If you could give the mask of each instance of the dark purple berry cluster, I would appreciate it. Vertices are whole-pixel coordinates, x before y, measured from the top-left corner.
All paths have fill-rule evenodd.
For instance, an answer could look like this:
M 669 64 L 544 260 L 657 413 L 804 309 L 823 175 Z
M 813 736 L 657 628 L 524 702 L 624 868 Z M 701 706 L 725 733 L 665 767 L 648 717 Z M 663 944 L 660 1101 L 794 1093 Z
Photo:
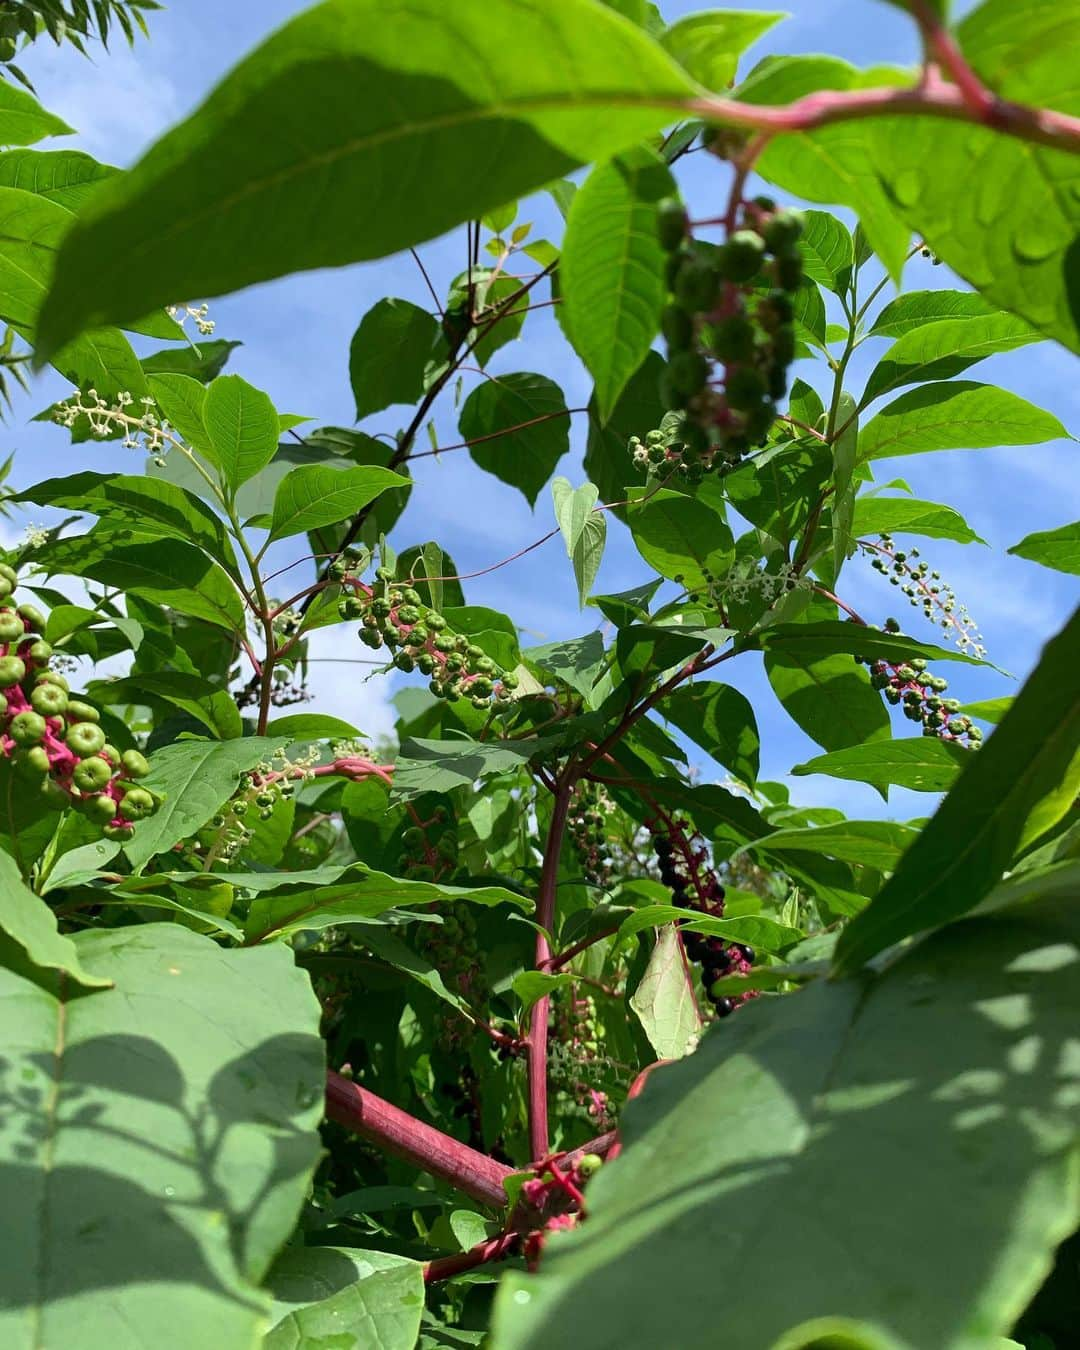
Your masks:
M 701 834 L 691 831 L 687 821 L 677 818 L 666 818 L 652 826 L 653 842 L 661 880 L 671 890 L 673 906 L 705 917 L 723 918 L 725 892 L 710 864 L 707 846 Z M 712 993 L 715 983 L 727 975 L 747 973 L 756 957 L 752 947 L 693 932 L 683 932 L 681 936 L 686 956 L 701 967 L 702 985 L 718 1017 L 727 1016 L 749 997 L 749 993 L 733 996 Z
M 804 223 L 800 212 L 781 208 L 766 196 L 736 203 L 725 221 L 728 237 L 719 245 L 693 238 L 684 205 L 673 197 L 658 204 L 660 242 L 669 254 L 666 275 L 670 298 L 660 321 L 669 356 L 661 393 L 668 408 L 684 413 L 680 423 L 650 433 L 644 444 L 632 440 L 630 448 L 638 463 L 665 477 L 673 473 L 692 484 L 712 469 L 735 466 L 753 445 L 763 443 L 777 415 L 777 402 L 787 391 L 788 369 L 796 354 L 793 297 L 803 282 L 803 266 L 799 243 Z
M 360 620 L 359 638 L 368 646 L 376 650 L 386 645 L 393 654 L 393 665 L 404 672 L 418 671 L 430 677 L 429 687 L 433 695 L 452 702 L 465 697 L 477 708 L 508 704 L 518 683 L 517 675 L 506 671 L 466 636 L 451 632 L 446 617 L 423 603 L 420 593 L 409 584 L 396 582 L 390 569 L 378 568 L 371 588 L 348 574 L 340 579 L 345 592 L 337 606 L 343 620 Z
M 946 678 L 927 672 L 927 662 L 919 657 L 901 662 L 873 660 L 857 656 L 858 662 L 869 666 L 871 687 L 881 692 L 891 706 L 900 706 L 908 720 L 921 723 L 924 735 L 959 743 L 970 749 L 977 749 L 982 740 L 982 730 L 960 711 L 961 705 L 957 699 L 940 697 L 949 686 Z M 900 633 L 900 624 L 894 619 L 886 619 L 885 632 Z

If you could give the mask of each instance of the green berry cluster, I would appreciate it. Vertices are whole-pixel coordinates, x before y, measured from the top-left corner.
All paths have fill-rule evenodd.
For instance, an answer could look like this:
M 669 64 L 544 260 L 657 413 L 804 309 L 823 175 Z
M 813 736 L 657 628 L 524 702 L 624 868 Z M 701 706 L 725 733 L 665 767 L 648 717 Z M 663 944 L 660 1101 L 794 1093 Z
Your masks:
M 138 750 L 119 751 L 107 741 L 96 707 L 71 697 L 66 678 L 49 667 L 54 650 L 41 636 L 47 620 L 32 604 L 10 604 L 17 582 L 16 570 L 0 562 L 0 750 L 27 783 L 37 789 L 43 806 L 57 811 L 72 807 L 100 826 L 108 839 L 129 840 L 134 823 L 157 812 L 159 799 L 134 781 L 149 774 L 149 763 Z
M 489 991 L 479 956 L 479 946 L 476 920 L 468 903 L 457 903 L 442 911 L 443 923 L 437 927 L 432 925 L 427 933 L 424 954 L 441 975 L 448 989 L 461 996 L 472 1008 L 486 1006 Z M 436 1020 L 436 1039 L 441 1048 L 449 1050 L 458 1048 L 470 1039 L 474 1031 L 474 1025 L 460 1013 L 451 1008 L 439 1008 Z
M 982 638 L 966 607 L 958 602 L 954 590 L 920 557 L 919 548 L 913 547 L 906 551 L 898 549 L 890 534 L 882 534 L 876 544 L 863 543 L 873 554 L 871 566 L 883 575 L 907 597 L 912 606 L 920 608 L 928 621 L 954 633 L 957 646 L 963 651 L 981 659 L 986 653 Z
M 413 822 L 402 831 L 400 842 L 402 850 L 397 862 L 399 874 L 411 880 L 431 882 L 440 881 L 457 869 L 459 846 L 458 835 L 446 807 L 434 805 L 429 818 L 425 818 L 422 797 L 414 807 Z
M 577 786 L 568 821 L 568 827 L 585 880 L 592 885 L 604 890 L 612 883 L 612 861 L 605 830 L 606 814 L 611 808 L 610 800 L 600 785 L 584 781 Z
M 881 692 L 890 705 L 902 707 L 905 717 L 922 725 L 924 735 L 960 743 L 970 749 L 977 749 L 982 740 L 982 730 L 960 711 L 961 705 L 957 699 L 941 697 L 948 687 L 946 678 L 927 672 L 927 661 L 918 657 L 902 662 L 871 660 L 857 656 L 858 662 L 869 666 L 871 687 Z M 901 628 L 897 620 L 886 619 L 885 631 L 898 634 Z
M 466 697 L 475 708 L 487 708 L 493 701 L 500 706 L 507 706 L 518 683 L 517 675 L 506 671 L 466 636 L 451 632 L 445 616 L 424 604 L 420 593 L 410 585 L 395 582 L 390 568 L 376 569 L 374 586 L 370 588 L 350 577 L 342 578 L 348 589 L 339 602 L 339 613 L 344 620 L 360 620 L 359 639 L 374 650 L 386 645 L 393 654 L 393 665 L 404 672 L 418 670 L 430 678 L 429 688 L 435 696 L 452 702 Z
M 600 1030 L 595 1001 L 591 995 L 579 993 L 575 985 L 557 992 L 553 999 L 553 1023 L 555 1033 L 549 1047 L 549 1077 L 552 1088 L 559 1097 L 559 1117 L 575 1119 L 588 1124 L 592 1130 L 607 1128 L 609 1122 L 609 1102 L 612 1091 L 622 1085 L 614 1078 L 612 1062 L 601 1054 Z
M 788 369 L 796 352 L 793 294 L 802 286 L 803 270 L 799 241 L 804 224 L 800 212 L 780 208 L 768 197 L 741 202 L 732 214 L 737 226 L 720 246 L 693 239 L 683 203 L 669 197 L 658 205 L 658 224 L 661 243 L 669 255 L 665 276 L 671 296 L 660 321 L 669 356 L 661 394 L 669 408 L 687 413 L 676 439 L 651 432 L 646 444 L 631 442 L 631 454 L 654 473 L 666 476 L 673 471 L 690 483 L 699 481 L 706 471 L 736 465 L 751 447 L 764 441 L 777 415 L 776 402 L 786 394 Z

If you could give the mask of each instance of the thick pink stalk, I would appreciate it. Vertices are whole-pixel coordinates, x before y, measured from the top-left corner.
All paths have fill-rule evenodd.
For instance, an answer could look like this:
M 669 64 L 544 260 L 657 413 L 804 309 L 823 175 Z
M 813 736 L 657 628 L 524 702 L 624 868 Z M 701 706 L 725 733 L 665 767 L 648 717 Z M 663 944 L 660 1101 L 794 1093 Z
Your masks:
M 506 1208 L 507 1198 L 503 1183 L 513 1170 L 414 1117 L 366 1089 L 334 1072 L 328 1071 L 326 1091 L 326 1115 L 332 1120 L 407 1162 L 448 1182 L 463 1193 L 484 1204 L 499 1209 Z

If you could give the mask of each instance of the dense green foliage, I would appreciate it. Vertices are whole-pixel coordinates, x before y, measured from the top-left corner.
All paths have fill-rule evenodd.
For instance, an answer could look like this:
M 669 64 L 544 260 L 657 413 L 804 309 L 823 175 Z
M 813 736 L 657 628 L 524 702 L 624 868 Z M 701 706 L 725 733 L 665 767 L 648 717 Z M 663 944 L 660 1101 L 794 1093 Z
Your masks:
M 269 38 L 127 173 L 40 143 L 69 130 L 25 89 L 0 83 L 0 372 L 50 364 L 72 388 L 47 414 L 88 464 L 3 497 L 58 512 L 0 565 L 0 1209 L 0 1339 L 5 1347 L 596 1347 L 1064 1350 L 1074 1332 L 1080 1082 L 1077 890 L 1080 885 L 1080 614 L 1053 636 L 1019 692 L 965 707 L 949 690 L 950 671 L 988 666 L 980 633 L 932 558 L 933 541 L 983 544 L 960 510 L 877 481 L 879 462 L 911 454 L 1045 443 L 1069 434 L 1055 416 L 972 371 L 984 358 L 1049 340 L 1080 351 L 1080 0 L 985 0 L 951 32 L 938 4 L 908 3 L 928 58 L 921 76 L 797 54 L 753 64 L 742 55 L 780 16 L 711 10 L 668 26 L 649 0 L 324 0 Z M 359 422 L 396 404 L 412 408 L 393 444 L 356 428 L 307 428 L 236 372 L 203 300 L 291 272 L 388 256 L 452 229 L 464 248 L 461 272 L 429 281 L 436 312 L 386 295 L 360 319 L 347 359 Z M 400 537 L 414 461 L 439 398 L 459 409 L 460 450 L 543 514 L 573 571 L 582 635 L 523 648 L 527 618 L 472 604 L 440 541 Z M 393 743 L 376 745 L 304 700 L 309 635 L 329 625 L 401 688 Z M 793 773 L 945 795 L 919 820 L 850 819 L 760 777 L 761 749 L 781 711 L 821 748 Z M 482 368 L 548 304 L 592 381 L 582 483 L 552 475 L 572 443 L 566 394 L 528 366 L 489 379 Z M 106 38 L 154 3 L 19 3 L 0 5 L 0 61 L 25 37 Z M 687 154 L 702 151 L 729 170 L 710 219 L 692 220 L 679 192 Z M 1009 550 L 1060 572 L 1080 574 L 1080 523 L 1064 523 Z M 627 529 L 640 558 L 641 584 L 619 594 L 594 593 L 609 531 Z M 919 251 L 947 262 L 972 289 L 905 290 L 903 265 Z M 559 206 L 565 237 L 535 240 L 516 199 L 543 191 Z M 844 596 L 852 568 L 881 575 L 881 610 L 861 616 Z M 725 682 L 729 662 L 764 670 L 772 711 Z M 870 336 L 891 343 L 861 389 L 852 386 L 852 356 Z M 146 473 L 103 471 L 110 444 L 146 453 Z M 692 773 L 686 746 L 714 761 L 722 782 Z

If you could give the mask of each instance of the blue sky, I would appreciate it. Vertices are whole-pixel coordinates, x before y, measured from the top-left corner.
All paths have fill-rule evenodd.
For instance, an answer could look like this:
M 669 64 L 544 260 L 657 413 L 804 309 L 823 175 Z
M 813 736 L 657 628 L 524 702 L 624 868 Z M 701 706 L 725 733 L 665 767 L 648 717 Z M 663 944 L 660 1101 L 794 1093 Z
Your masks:
M 882 462 L 880 481 L 904 476 L 918 497 L 955 504 L 994 549 L 927 541 L 922 552 L 953 586 L 982 628 L 991 660 L 1022 678 L 1078 600 L 1075 579 L 1005 555 L 1003 550 L 1034 530 L 1053 528 L 1080 517 L 1080 484 L 1074 443 L 1063 441 L 1051 445 L 926 455 Z M 180 0 L 151 18 L 151 41 L 86 60 L 40 41 L 21 61 L 44 103 L 79 130 L 79 136 L 50 144 L 77 146 L 110 163 L 129 165 L 160 133 L 197 106 L 210 87 L 272 28 L 307 7 L 298 0 Z M 270 393 L 279 409 L 309 415 L 315 424 L 352 425 L 354 411 L 348 377 L 349 340 L 364 312 L 385 294 L 431 304 L 421 277 L 408 255 L 336 271 L 302 274 L 211 302 L 218 337 L 242 340 L 229 368 Z M 449 550 L 463 574 L 488 566 L 541 536 L 554 524 L 546 491 L 532 512 L 522 496 L 476 468 L 463 450 L 417 464 L 417 489 L 394 538 L 401 546 L 433 537 Z M 875 0 L 803 0 L 749 54 L 829 52 L 862 65 L 913 62 L 917 55 L 913 26 L 898 9 Z M 557 539 L 513 565 L 466 585 L 467 600 L 507 611 L 523 629 L 523 646 L 595 628 L 595 611 L 579 613 L 569 564 Z M 66 392 L 59 378 L 46 376 L 18 404 L 0 433 L 0 451 L 16 450 L 15 484 L 89 467 L 137 472 L 141 463 L 113 444 L 69 446 L 64 431 L 28 421 L 48 401 Z M 364 683 L 370 667 L 338 660 L 370 656 L 344 629 L 316 635 L 311 683 L 317 706 L 374 733 L 391 726 L 387 679 Z M 1080 428 L 1075 358 L 1049 343 L 992 358 L 970 376 L 1002 385 L 1053 411 L 1072 431 Z M 489 368 L 492 372 L 537 371 L 561 384 L 571 408 L 585 405 L 591 384 L 547 310 L 530 317 L 522 340 L 502 348 Z M 790 766 L 818 752 L 781 710 L 751 657 L 724 670 L 752 699 L 762 729 L 762 776 L 784 779 Z M 823 778 L 802 778 L 793 783 L 799 801 L 837 805 L 853 815 L 923 815 L 932 803 L 926 797 L 896 791 L 887 809 L 870 789 Z M 613 521 L 597 591 L 616 591 L 637 584 L 649 575 L 624 529 Z M 856 558 L 843 574 L 840 593 L 873 622 L 895 610 L 895 593 Z M 725 192 L 725 171 L 705 155 L 688 160 L 682 182 L 693 211 L 721 202 Z M 420 249 L 440 292 L 464 264 L 464 235 L 459 232 Z M 996 674 L 951 666 L 946 671 L 956 696 L 969 699 L 1007 694 L 1017 687 Z M 570 453 L 557 469 L 576 483 L 583 478 L 584 418 L 574 417 Z M 908 269 L 906 288 L 957 284 L 947 270 L 919 261 Z M 557 228 L 550 203 L 523 203 L 520 219 L 534 221 L 535 238 Z M 434 416 L 440 444 L 460 440 L 449 394 Z M 850 383 L 857 389 L 884 346 L 874 341 L 858 352 Z M 363 423 L 366 431 L 393 431 L 405 423 L 409 409 L 396 408 Z M 683 0 L 661 0 L 668 21 L 703 7 Z M 935 633 L 913 617 L 909 631 L 931 641 Z M 716 766 L 703 764 L 705 779 L 723 776 Z M 799 372 L 822 387 L 820 371 Z M 907 736 L 909 725 L 898 718 L 895 734 Z M 756 8 L 730 0 L 728 8 Z

